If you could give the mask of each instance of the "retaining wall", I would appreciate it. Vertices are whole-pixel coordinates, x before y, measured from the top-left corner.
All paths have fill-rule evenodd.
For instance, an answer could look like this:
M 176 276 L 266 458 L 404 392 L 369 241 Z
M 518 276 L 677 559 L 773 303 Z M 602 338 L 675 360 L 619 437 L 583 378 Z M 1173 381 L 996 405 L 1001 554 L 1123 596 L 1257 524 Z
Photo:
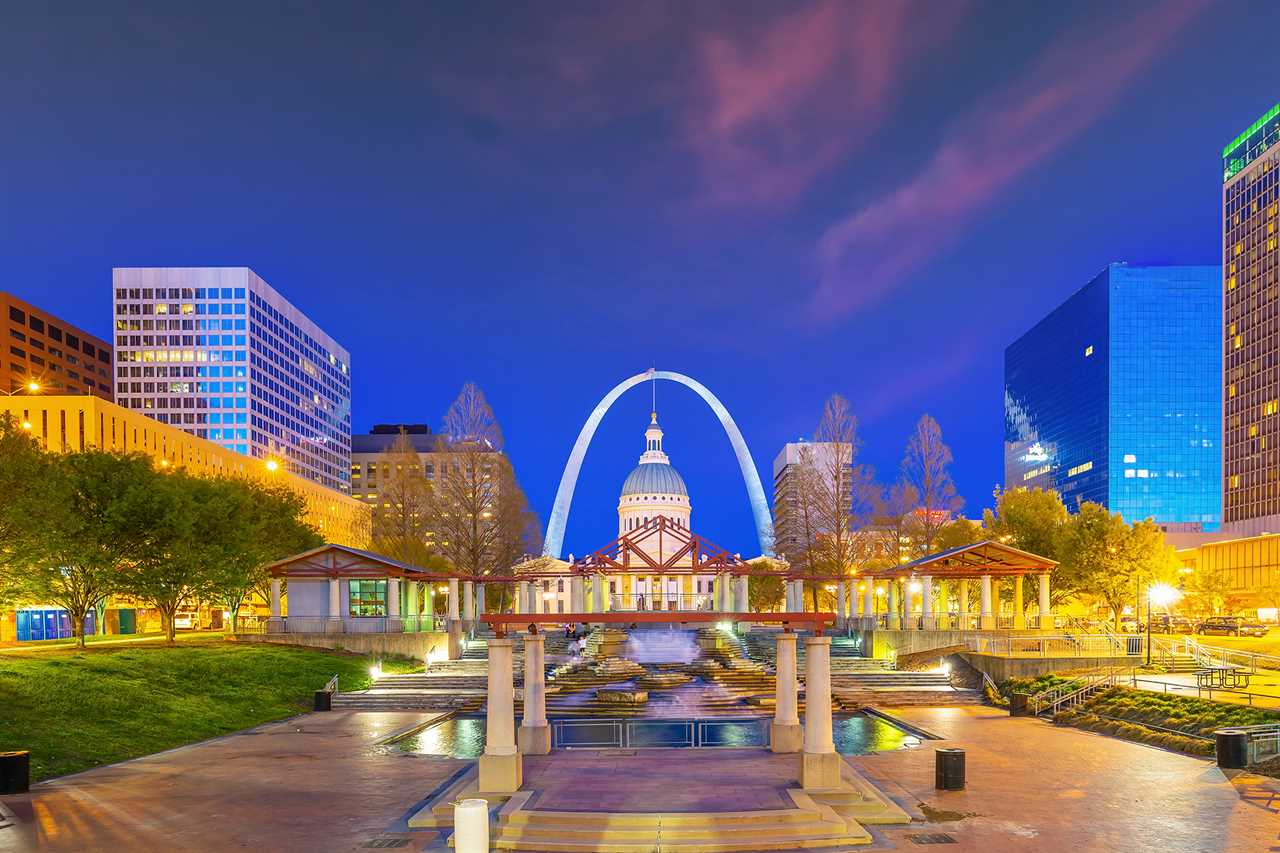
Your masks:
M 459 657 L 457 650 L 451 655 L 450 635 L 444 631 L 429 632 L 382 634 L 377 633 L 357 634 L 284 633 L 270 634 L 234 634 L 235 641 L 283 644 L 344 651 L 378 657 L 395 656 L 424 661 L 429 656 L 435 660 Z
M 976 669 L 986 673 L 994 682 L 999 683 L 1012 677 L 1031 677 L 1068 670 L 1079 669 L 1136 666 L 1143 661 L 1139 657 L 1040 657 L 1012 658 L 965 652 L 958 655 Z

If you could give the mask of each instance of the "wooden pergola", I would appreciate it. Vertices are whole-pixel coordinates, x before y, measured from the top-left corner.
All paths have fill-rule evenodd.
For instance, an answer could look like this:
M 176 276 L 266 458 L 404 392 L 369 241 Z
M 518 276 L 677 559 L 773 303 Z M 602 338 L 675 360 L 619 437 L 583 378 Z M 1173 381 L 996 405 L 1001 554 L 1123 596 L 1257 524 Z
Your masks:
M 1055 561 L 1021 550 L 995 540 L 986 541 L 965 545 L 922 557 L 901 565 L 881 569 L 860 571 L 856 579 L 895 580 L 929 576 L 939 580 L 956 579 L 975 579 L 983 577 L 1009 577 L 1048 574 L 1059 564 Z
M 640 528 L 617 537 L 601 548 L 572 562 L 570 572 L 583 575 L 618 572 L 664 575 L 718 574 L 750 575 L 754 569 L 738 555 L 734 554 L 685 528 L 673 523 L 664 516 L 659 515 Z M 687 561 L 688 565 L 677 565 Z M 756 570 L 756 574 L 766 573 Z
M 266 567 L 273 578 L 338 578 L 375 579 L 393 577 L 411 580 L 433 580 L 435 576 L 423 569 L 376 553 L 335 544 L 327 544 L 272 563 Z

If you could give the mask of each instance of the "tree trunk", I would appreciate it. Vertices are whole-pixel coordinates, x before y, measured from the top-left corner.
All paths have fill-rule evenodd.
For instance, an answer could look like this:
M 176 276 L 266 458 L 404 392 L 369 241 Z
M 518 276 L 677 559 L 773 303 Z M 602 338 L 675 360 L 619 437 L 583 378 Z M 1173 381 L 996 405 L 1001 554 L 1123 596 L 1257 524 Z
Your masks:
M 231 630 L 233 635 L 238 632 L 238 624 L 239 612 L 243 599 L 239 599 L 229 607 L 231 618 Z

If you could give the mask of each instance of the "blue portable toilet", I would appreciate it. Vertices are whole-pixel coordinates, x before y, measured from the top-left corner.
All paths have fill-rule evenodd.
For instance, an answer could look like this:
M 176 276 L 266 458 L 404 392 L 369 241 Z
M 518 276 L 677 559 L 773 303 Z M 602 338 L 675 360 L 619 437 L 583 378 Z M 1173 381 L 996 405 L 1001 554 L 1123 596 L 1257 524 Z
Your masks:
M 55 639 L 59 638 L 59 622 L 58 615 L 59 611 L 55 610 L 45 610 L 42 612 L 44 624 L 44 639 Z
M 25 610 L 18 610 L 16 616 L 16 639 L 20 642 L 31 641 L 31 611 Z

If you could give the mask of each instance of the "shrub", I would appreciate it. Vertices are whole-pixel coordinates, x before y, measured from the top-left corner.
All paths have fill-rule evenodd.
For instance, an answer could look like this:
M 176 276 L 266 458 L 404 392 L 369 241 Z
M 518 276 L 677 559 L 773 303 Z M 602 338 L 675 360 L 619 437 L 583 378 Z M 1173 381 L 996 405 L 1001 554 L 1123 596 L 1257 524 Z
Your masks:
M 1172 750 L 1200 756 L 1212 756 L 1215 752 L 1215 743 L 1181 735 L 1157 731 L 1137 724 L 1116 720 L 1110 720 L 1082 710 L 1063 711 L 1055 716 L 1055 723 L 1071 726 L 1112 736 L 1131 741 L 1153 745 Z

